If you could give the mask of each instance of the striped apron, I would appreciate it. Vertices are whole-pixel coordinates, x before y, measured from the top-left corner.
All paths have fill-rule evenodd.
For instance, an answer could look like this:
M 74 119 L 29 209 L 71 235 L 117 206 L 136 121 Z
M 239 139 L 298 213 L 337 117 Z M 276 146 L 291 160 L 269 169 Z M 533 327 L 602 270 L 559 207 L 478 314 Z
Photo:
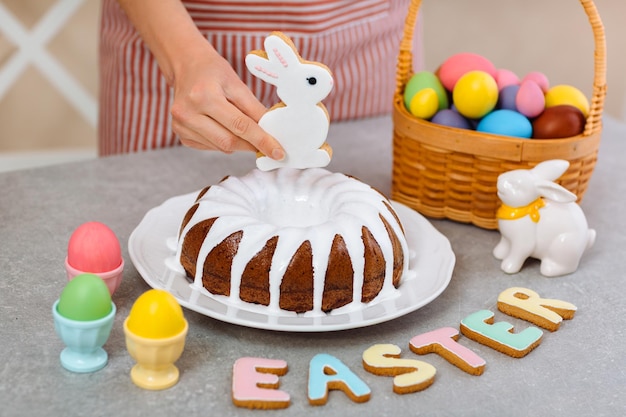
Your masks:
M 408 5 L 408 0 L 293 0 L 289 1 L 225 0 L 184 1 L 185 7 L 201 32 L 223 57 L 229 61 L 234 69 L 262 103 L 269 107 L 280 101 L 275 93 L 275 88 L 251 75 L 245 68 L 245 55 L 252 50 L 263 49 L 263 40 L 271 31 L 281 31 L 290 36 L 303 59 L 322 62 L 331 69 L 335 78 L 335 89 L 324 102 L 333 121 L 380 115 L 391 112 L 395 77 L 396 60 Z M 124 13 L 115 0 L 103 0 L 99 50 L 100 68 L 99 121 L 98 132 L 100 156 L 173 146 L 180 143 L 171 128 L 170 109 L 174 93 L 159 70 L 156 61 Z M 419 69 L 422 54 L 418 30 L 413 52 Z

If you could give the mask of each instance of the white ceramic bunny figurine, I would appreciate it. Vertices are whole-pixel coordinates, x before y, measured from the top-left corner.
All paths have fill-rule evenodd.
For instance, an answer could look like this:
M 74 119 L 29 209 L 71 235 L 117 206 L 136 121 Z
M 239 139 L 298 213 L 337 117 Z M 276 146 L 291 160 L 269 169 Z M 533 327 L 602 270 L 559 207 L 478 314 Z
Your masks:
M 585 215 L 576 201 L 577 196 L 554 182 L 569 168 L 569 162 L 562 160 L 547 160 L 528 170 L 520 169 L 503 173 L 497 179 L 497 193 L 503 204 L 498 211 L 497 216 L 501 239 L 493 251 L 493 255 L 502 261 L 501 268 L 505 273 L 517 273 L 527 258 L 531 257 L 541 260 L 540 273 L 545 276 L 558 276 L 574 272 L 577 268 L 583 252 L 592 246 L 595 240 L 596 232 L 588 227 Z
M 265 51 L 253 51 L 246 56 L 246 66 L 253 75 L 277 87 L 277 93 L 282 102 L 274 106 L 260 118 L 259 124 L 264 130 L 276 138 L 284 148 L 286 155 L 283 161 L 276 161 L 264 155 L 257 158 L 257 167 L 263 171 L 286 166 L 298 168 L 323 167 L 329 164 L 332 150 L 325 142 L 329 127 L 329 115 L 321 101 L 331 92 L 334 82 L 330 70 L 322 64 L 303 60 L 288 37 L 279 32 L 274 32 L 264 40 Z

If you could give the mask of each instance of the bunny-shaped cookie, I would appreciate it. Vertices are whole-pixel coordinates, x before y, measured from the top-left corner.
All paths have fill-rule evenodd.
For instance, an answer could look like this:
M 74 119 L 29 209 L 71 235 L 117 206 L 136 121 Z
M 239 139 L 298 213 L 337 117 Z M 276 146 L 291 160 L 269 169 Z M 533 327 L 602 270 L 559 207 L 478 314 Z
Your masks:
M 562 160 L 550 160 L 543 162 L 528 170 L 520 169 L 503 173 L 497 178 L 497 193 L 503 204 L 498 211 L 497 216 L 501 239 L 492 252 L 495 257 L 502 260 L 501 269 L 507 273 L 517 273 L 527 258 L 531 257 L 541 260 L 540 272 L 545 276 L 555 276 L 573 273 L 577 268 L 583 252 L 594 244 L 596 234 L 595 230 L 589 229 L 584 213 L 576 202 L 577 196 L 554 182 L 569 168 L 569 162 Z
M 303 60 L 298 54 L 292 41 L 281 32 L 273 32 L 264 42 L 265 51 L 253 51 L 246 56 L 246 66 L 253 75 L 277 87 L 277 93 L 282 102 L 273 107 L 258 120 L 260 126 L 279 141 L 285 150 L 286 156 L 282 161 L 277 161 L 265 156 L 257 157 L 257 167 L 262 170 L 269 170 L 286 166 L 298 168 L 323 167 L 329 164 L 331 157 L 331 149 L 325 142 L 329 127 L 329 115 L 321 101 L 331 92 L 333 85 L 333 78 L 329 69 L 322 64 Z

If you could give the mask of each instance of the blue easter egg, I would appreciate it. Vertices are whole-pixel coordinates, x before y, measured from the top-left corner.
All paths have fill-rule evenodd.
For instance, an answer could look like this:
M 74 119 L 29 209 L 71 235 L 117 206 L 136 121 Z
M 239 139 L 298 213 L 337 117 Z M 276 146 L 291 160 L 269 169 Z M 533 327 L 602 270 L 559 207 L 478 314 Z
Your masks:
M 500 135 L 524 138 L 530 138 L 532 135 L 532 124 L 526 117 L 521 114 L 511 110 L 504 109 L 494 111 L 485 116 L 479 123 L 476 130 L 482 132 Z
M 505 109 L 515 111 L 517 111 L 516 98 L 518 92 L 520 87 L 519 85 L 510 85 L 503 88 L 500 92 L 498 102 L 496 107 L 499 109 Z
M 470 129 L 472 128 L 468 120 L 463 116 L 457 112 L 451 109 L 444 109 L 439 111 L 435 114 L 431 120 L 431 122 L 436 124 L 463 129 Z

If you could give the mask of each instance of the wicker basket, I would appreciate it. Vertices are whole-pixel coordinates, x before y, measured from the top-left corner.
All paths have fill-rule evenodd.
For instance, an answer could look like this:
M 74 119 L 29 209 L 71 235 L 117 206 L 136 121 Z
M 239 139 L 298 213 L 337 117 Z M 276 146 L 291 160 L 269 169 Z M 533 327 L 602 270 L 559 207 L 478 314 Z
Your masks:
M 496 182 L 499 175 L 508 170 L 531 167 L 542 161 L 550 159 L 564 159 L 570 161 L 570 167 L 558 182 L 581 198 L 585 192 L 597 159 L 602 125 L 601 117 L 606 91 L 606 59 L 604 29 L 593 0 L 580 0 L 592 27 L 595 43 L 593 90 L 590 109 L 584 132 L 580 135 L 564 139 L 533 140 L 514 138 L 442 126 L 415 118 L 405 108 L 403 98 L 404 87 L 413 74 L 412 65 L 412 41 L 415 23 L 421 0 L 411 0 L 398 56 L 393 115 L 394 132 L 393 147 L 392 198 L 431 218 L 445 218 L 489 229 L 497 229 L 496 211 L 500 204 L 496 191 Z

